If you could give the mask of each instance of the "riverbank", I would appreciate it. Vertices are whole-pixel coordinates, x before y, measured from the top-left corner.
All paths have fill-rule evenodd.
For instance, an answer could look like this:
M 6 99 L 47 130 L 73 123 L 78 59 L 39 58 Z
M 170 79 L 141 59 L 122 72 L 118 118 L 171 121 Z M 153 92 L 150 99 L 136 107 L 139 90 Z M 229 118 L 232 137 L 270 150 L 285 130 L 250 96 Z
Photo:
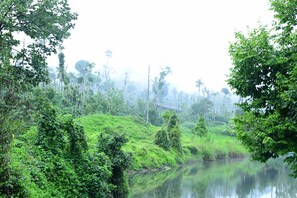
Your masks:
M 97 114 L 82 117 L 76 120 L 84 127 L 88 144 L 91 150 L 95 150 L 97 141 L 98 134 L 102 132 L 108 128 L 120 133 L 124 133 L 129 140 L 127 144 L 124 147 L 124 151 L 131 153 L 133 157 L 131 162 L 130 173 L 157 171 L 169 169 L 172 167 L 176 167 L 193 162 L 232 158 L 240 158 L 247 156 L 247 152 L 241 144 L 233 137 L 225 133 L 227 127 L 224 125 L 220 125 L 208 127 L 208 133 L 207 137 L 200 137 L 192 135 L 187 128 L 182 127 L 182 139 L 183 153 L 182 155 L 173 149 L 166 151 L 154 144 L 154 140 L 155 134 L 159 127 L 148 125 L 142 120 L 138 118 L 126 116 L 116 116 Z

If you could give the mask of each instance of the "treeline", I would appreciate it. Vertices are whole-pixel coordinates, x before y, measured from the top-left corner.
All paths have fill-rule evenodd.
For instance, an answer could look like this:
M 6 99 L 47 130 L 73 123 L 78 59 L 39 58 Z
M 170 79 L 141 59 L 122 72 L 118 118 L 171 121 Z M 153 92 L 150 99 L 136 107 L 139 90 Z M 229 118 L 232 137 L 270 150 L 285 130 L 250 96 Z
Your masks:
M 177 113 L 182 123 L 186 121 L 194 122 L 198 119 L 199 115 L 203 115 L 210 124 L 227 124 L 237 109 L 233 104 L 239 100 L 226 88 L 222 88 L 220 92 L 215 92 L 208 89 L 199 78 L 196 82 L 197 92 L 192 94 L 177 90 L 169 84 L 166 79 L 171 73 L 171 68 L 167 67 L 161 68 L 159 75 L 149 79 L 147 85 L 142 82 L 129 81 L 129 74 L 125 73 L 122 77 L 113 78 L 112 69 L 107 65 L 95 69 L 95 64 L 85 60 L 77 61 L 75 65 L 76 72 L 67 72 L 65 66 L 65 57 L 62 51 L 59 54 L 59 67 L 51 67 L 49 75 L 51 82 L 43 87 L 46 91 L 48 97 L 52 103 L 64 113 L 70 113 L 77 116 L 99 113 L 115 115 L 128 115 L 140 117 L 152 124 L 159 126 L 163 123 L 162 114 L 163 110 L 173 110 Z M 112 53 L 108 50 L 107 52 Z

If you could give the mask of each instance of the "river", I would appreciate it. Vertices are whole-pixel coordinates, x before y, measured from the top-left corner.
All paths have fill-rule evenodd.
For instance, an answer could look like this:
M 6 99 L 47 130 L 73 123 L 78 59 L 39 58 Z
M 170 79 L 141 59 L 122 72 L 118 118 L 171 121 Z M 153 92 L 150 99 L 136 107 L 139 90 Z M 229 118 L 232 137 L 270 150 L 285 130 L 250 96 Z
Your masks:
M 225 197 L 232 198 L 256 198 L 285 197 L 283 198 L 297 197 L 297 181 L 287 175 L 291 173 L 290 172 L 287 166 L 283 164 L 282 160 L 272 160 L 265 164 L 257 162 L 253 162 L 248 159 L 235 159 L 231 160 L 221 160 L 213 162 L 207 162 L 194 164 L 171 170 L 153 173 L 143 174 L 138 174 L 133 176 L 129 179 L 130 191 L 129 198 L 205 198 L 221 198 Z

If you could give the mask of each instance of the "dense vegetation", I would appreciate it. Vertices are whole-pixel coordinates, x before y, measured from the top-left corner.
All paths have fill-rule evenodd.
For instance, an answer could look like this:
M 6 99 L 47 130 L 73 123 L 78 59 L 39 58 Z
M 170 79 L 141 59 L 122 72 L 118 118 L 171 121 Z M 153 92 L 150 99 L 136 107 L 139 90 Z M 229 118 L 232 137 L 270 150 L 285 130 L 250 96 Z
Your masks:
M 191 94 L 176 90 L 166 80 L 171 71 L 170 67 L 161 68 L 160 73 L 151 79 L 148 73 L 148 84 L 140 87 L 138 82 L 130 81 L 127 73 L 120 78 L 113 78 L 112 71 L 108 63 L 98 70 L 94 71 L 94 64 L 86 60 L 78 60 L 74 67 L 77 72 L 67 72 L 65 65 L 65 56 L 63 52 L 63 41 L 70 36 L 69 31 L 73 28 L 77 14 L 71 12 L 67 0 L 45 1 L 30 1 L 1 1 L 0 22 L 0 167 L 0 195 L 6 197 L 115 197 L 126 196 L 128 191 L 127 173 L 131 172 L 165 169 L 193 161 L 210 160 L 233 157 L 243 157 L 247 153 L 235 138 L 228 122 L 235 112 L 243 113 L 232 104 L 238 98 L 231 94 L 227 88 L 222 88 L 221 92 L 210 91 L 199 78 L 196 82 L 197 92 Z M 285 100 L 286 108 L 293 108 L 293 102 L 289 96 L 296 88 L 285 80 L 278 86 L 289 91 L 279 97 Z M 49 67 L 46 62 L 47 56 L 58 54 L 59 65 Z M 111 59 L 113 53 L 107 49 L 106 54 L 107 60 Z M 269 144 L 273 148 L 275 142 L 265 138 Z M 294 133 L 294 124 L 286 126 Z M 248 107 L 241 106 L 246 112 Z M 293 70 L 290 78 L 294 79 Z M 268 117 L 275 120 L 279 117 Z M 285 78 L 277 75 L 281 79 Z
M 296 102 L 297 98 L 297 89 L 296 85 L 297 75 L 296 54 L 297 35 L 296 28 L 297 22 L 296 18 L 297 12 L 296 13 L 297 1 L 281 0 L 271 0 L 271 7 L 275 12 L 275 20 L 270 28 L 262 26 L 250 31 L 246 35 L 240 32 L 236 33 L 236 41 L 230 45 L 229 50 L 234 66 L 231 70 L 228 82 L 238 95 L 242 97 L 242 101 L 239 105 L 243 111 L 235 120 L 235 129 L 239 138 L 248 148 L 253 158 L 260 161 L 264 162 L 271 158 L 276 158 L 283 155 L 287 155 L 285 161 L 289 163 L 294 172 L 294 176 L 297 177 L 297 140 L 296 132 L 297 128 L 296 116 L 297 110 Z
M 130 168 L 131 171 L 141 171 L 163 169 L 178 166 L 184 163 L 192 161 L 211 160 L 233 157 L 242 157 L 247 154 L 245 150 L 228 131 L 226 125 L 224 125 L 209 127 L 209 133 L 207 137 L 193 136 L 189 127 L 185 126 L 181 126 L 181 140 L 183 155 L 176 149 L 165 149 L 155 144 L 155 136 L 161 128 L 159 127 L 148 125 L 141 119 L 129 116 L 115 116 L 99 114 L 81 117 L 76 120 L 85 127 L 86 135 L 86 139 L 91 150 L 96 148 L 96 142 L 95 140 L 99 132 L 107 128 L 110 130 L 119 131 L 125 134 L 129 140 L 127 144 L 123 147 L 125 151 L 132 154 L 132 160 Z
M 127 181 L 124 172 L 129 167 L 130 161 L 130 155 L 125 154 L 121 149 L 127 139 L 124 136 L 112 131 L 107 131 L 98 135 L 98 145 L 92 152 L 88 152 L 88 146 L 82 126 L 73 120 L 71 116 L 66 116 L 58 117 L 55 110 L 51 108 L 47 108 L 46 112 L 41 115 L 38 128 L 33 128 L 13 141 L 13 147 L 11 151 L 11 162 L 10 166 L 13 174 L 8 182 L 14 187 L 9 193 L 14 196 L 23 197 L 65 197 L 69 196 L 96 197 L 106 197 L 117 196 L 128 193 Z
M 174 149 L 166 150 L 154 144 L 155 135 L 159 128 L 151 125 L 147 125 L 143 120 L 133 117 L 114 116 L 101 114 L 85 116 L 74 120 L 71 115 L 63 116 L 58 116 L 53 108 L 46 108 L 40 117 L 38 127 L 33 127 L 26 132 L 13 139 L 12 148 L 10 153 L 11 161 L 10 167 L 12 174 L 9 182 L 14 186 L 14 191 L 10 191 L 11 195 L 26 197 L 64 197 L 68 195 L 87 197 L 107 197 L 112 196 L 117 197 L 127 192 L 127 179 L 125 171 L 129 167 L 129 172 L 165 169 L 193 161 L 212 160 L 233 157 L 243 157 L 246 153 L 242 146 L 237 143 L 235 138 L 227 134 L 225 126 L 210 127 L 208 137 L 193 136 L 189 128 L 183 128 L 181 141 L 183 153 L 182 157 L 178 150 Z M 46 135 L 49 131 L 52 135 Z
M 30 111 L 34 110 L 34 106 L 30 106 L 30 93 L 34 87 L 43 82 L 48 82 L 48 67 L 46 63 L 46 58 L 52 54 L 56 53 L 56 50 L 69 35 L 69 30 L 75 26 L 73 22 L 76 18 L 77 14 L 71 12 L 67 2 L 63 0 L 51 1 L 36 1 L 31 0 L 27 1 L 3 1 L 0 3 L 1 7 L 0 18 L 0 74 L 0 111 L 1 115 L 0 120 L 1 125 L 0 129 L 0 193 L 10 196 L 10 194 L 20 193 L 18 185 L 11 180 L 18 181 L 15 171 L 11 170 L 10 161 L 10 156 L 11 144 L 14 136 L 27 127 L 27 123 L 31 118 Z M 27 43 L 23 42 L 20 41 L 27 39 Z M 24 38 L 18 36 L 24 34 Z

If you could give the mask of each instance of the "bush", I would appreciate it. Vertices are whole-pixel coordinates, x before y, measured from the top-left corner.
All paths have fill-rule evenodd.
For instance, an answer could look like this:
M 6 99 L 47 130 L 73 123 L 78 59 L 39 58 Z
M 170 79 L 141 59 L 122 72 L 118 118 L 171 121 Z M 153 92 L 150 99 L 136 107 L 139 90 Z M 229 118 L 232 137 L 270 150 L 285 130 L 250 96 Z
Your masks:
M 193 131 L 193 134 L 197 135 L 201 137 L 206 136 L 207 134 L 207 130 L 204 117 L 203 118 L 202 114 L 200 114 L 199 118 L 195 127 Z
M 172 148 L 176 149 L 181 155 L 182 153 L 181 136 L 181 132 L 179 124 L 179 120 L 175 112 L 171 111 L 165 111 L 162 116 L 165 121 L 165 125 L 156 133 L 155 138 L 155 144 L 168 151 L 171 147 Z
M 164 149 L 165 150 L 169 150 L 170 146 L 170 142 L 167 131 L 166 130 L 162 128 L 163 129 L 158 130 L 155 137 L 155 144 Z
M 113 188 L 112 193 L 114 197 L 119 197 L 123 196 L 128 193 L 128 187 L 127 176 L 126 178 L 125 172 L 129 167 L 131 163 L 132 158 L 130 154 L 125 153 L 121 150 L 122 146 L 129 140 L 122 134 L 120 134 L 116 132 L 114 132 L 109 129 L 105 133 L 101 133 L 98 138 L 98 151 L 106 154 L 111 162 L 111 166 L 112 174 L 110 179 L 110 183 L 114 186 L 114 190 Z

